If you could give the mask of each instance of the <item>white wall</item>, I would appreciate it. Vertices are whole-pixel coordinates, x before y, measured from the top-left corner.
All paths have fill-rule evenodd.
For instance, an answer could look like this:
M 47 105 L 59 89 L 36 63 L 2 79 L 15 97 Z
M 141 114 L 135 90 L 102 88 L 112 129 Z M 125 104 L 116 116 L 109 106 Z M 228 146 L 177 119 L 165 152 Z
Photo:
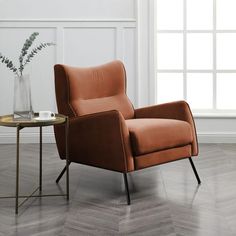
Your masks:
M 59 0 L 48 1 L 16 0 L 0 1 L 0 52 L 17 62 L 18 57 L 22 46 L 25 40 L 32 32 L 36 31 L 40 33 L 35 43 L 46 42 L 56 42 L 56 46 L 48 48 L 36 55 L 31 64 L 27 67 L 26 72 L 30 74 L 32 91 L 33 107 L 35 111 L 44 110 L 49 110 L 56 111 L 54 84 L 53 65 L 57 63 L 62 63 L 77 66 L 89 66 L 98 65 L 116 59 L 122 60 L 125 64 L 127 71 L 128 80 L 127 85 L 128 94 L 133 103 L 136 104 L 136 46 L 136 5 L 134 0 L 71 0 L 65 1 Z M 14 74 L 7 70 L 1 63 L 0 68 L 0 77 L 1 81 L 0 92 L 0 115 L 12 113 L 13 101 L 13 80 Z M 15 130 L 11 128 L 0 127 L 0 143 L 7 143 L 15 141 Z M 22 142 L 38 142 L 38 129 L 23 129 Z M 53 132 L 52 127 L 44 128 L 44 141 L 53 141 Z
M 153 0 L 54 0 L 47 1 L 43 0 L 39 1 L 27 0 L 0 0 L 0 51 L 16 61 L 25 38 L 34 31 L 39 31 L 40 35 L 37 42 L 56 42 L 57 46 L 53 48 L 47 48 L 41 54 L 36 56 L 32 63 L 27 69 L 31 77 L 34 107 L 35 111 L 46 109 L 56 111 L 54 88 L 53 65 L 57 63 L 85 66 L 97 65 L 115 59 L 121 59 L 126 64 L 128 79 L 128 94 L 135 106 L 141 106 L 153 103 L 152 96 L 154 84 L 152 70 L 152 64 L 153 60 L 150 56 L 153 49 L 150 35 L 151 31 L 151 13 L 149 5 Z M 205 142 L 236 142 L 236 121 L 235 117 L 225 118 L 195 117 L 199 140 Z M 13 74 L 0 64 L 0 115 L 12 113 L 13 83 Z M 0 143 L 15 142 L 15 129 L 0 127 Z M 25 129 L 22 141 L 29 142 L 38 141 L 38 129 Z M 44 128 L 44 141 L 53 141 L 53 132 L 51 128 Z

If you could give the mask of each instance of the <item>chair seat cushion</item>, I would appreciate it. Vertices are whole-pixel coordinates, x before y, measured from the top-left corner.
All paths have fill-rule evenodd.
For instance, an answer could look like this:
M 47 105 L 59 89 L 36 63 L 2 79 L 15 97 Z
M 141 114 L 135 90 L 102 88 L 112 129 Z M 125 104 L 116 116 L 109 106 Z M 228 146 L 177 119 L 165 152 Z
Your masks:
M 189 123 L 183 121 L 171 119 L 130 119 L 125 121 L 127 125 L 129 130 L 132 148 L 133 154 L 136 156 L 171 148 L 183 146 L 189 144 L 193 141 L 193 137 Z

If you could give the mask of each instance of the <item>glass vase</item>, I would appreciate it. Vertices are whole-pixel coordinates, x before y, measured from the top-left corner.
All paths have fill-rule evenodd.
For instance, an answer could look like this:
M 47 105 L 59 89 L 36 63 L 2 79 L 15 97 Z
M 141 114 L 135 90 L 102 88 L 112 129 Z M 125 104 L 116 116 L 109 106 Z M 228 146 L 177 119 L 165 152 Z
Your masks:
M 31 120 L 33 117 L 33 113 L 31 95 L 31 90 L 30 79 L 29 75 L 23 75 L 21 76 L 16 76 L 14 82 L 14 96 L 13 107 L 14 113 L 13 111 L 14 116 L 14 120 L 18 120 L 22 121 L 27 120 Z

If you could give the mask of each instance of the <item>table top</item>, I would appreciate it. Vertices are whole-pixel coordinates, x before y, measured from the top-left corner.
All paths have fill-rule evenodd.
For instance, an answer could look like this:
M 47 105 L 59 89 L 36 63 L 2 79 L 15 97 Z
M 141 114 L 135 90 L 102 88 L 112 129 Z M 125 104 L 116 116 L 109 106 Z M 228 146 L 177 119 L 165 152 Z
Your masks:
M 33 119 L 29 120 L 24 120 L 26 121 L 18 120 L 14 120 L 13 118 L 13 114 L 6 115 L 2 116 L 0 116 L 0 126 L 15 127 L 19 126 L 22 127 L 33 127 L 48 126 L 65 123 L 67 117 L 63 115 L 59 114 L 55 114 L 55 118 L 54 119 L 46 120 L 38 120 L 38 115 L 36 112 Z

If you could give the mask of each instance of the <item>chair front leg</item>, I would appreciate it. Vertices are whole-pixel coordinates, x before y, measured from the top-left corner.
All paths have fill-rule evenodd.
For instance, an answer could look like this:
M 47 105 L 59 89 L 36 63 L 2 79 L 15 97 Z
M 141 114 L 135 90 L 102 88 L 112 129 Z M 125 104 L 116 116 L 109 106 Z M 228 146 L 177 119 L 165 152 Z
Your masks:
M 194 164 L 191 157 L 190 156 L 189 160 L 194 173 L 199 185 L 201 184 L 201 181 L 198 174 Z
M 130 205 L 130 197 L 129 188 L 128 184 L 127 173 L 123 173 L 125 187 L 127 200 L 127 205 Z

